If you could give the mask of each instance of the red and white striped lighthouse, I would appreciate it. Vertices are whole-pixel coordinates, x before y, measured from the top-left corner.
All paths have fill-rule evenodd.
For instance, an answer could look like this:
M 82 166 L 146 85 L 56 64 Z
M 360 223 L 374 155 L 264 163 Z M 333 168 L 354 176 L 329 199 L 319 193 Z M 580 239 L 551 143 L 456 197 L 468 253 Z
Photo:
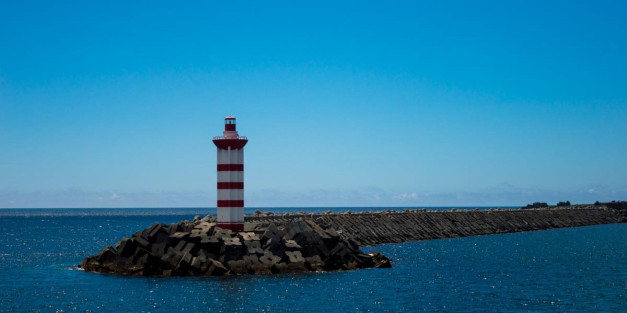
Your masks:
M 238 135 L 236 128 L 236 119 L 231 116 L 225 117 L 225 128 L 222 136 L 213 137 L 213 142 L 217 148 L 217 226 L 225 229 L 229 229 L 235 231 L 244 231 L 244 182 L 244 147 L 248 141 L 246 137 Z

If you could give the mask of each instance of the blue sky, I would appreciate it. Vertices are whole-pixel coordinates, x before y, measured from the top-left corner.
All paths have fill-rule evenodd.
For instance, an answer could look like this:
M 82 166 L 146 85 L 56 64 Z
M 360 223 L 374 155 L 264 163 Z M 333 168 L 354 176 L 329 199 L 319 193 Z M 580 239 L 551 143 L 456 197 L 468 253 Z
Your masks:
M 479 4 L 462 1 L 313 2 L 308 4 L 289 2 L 260 3 L 168 2 L 58 2 L 4 1 L 0 5 L 0 177 L 0 207 L 122 207 L 215 206 L 216 154 L 210 137 L 221 134 L 224 116 L 236 115 L 240 134 L 250 137 L 245 154 L 246 206 L 494 206 L 521 205 L 535 201 L 586 202 L 627 199 L 627 57 L 627 21 L 624 1 L 483 1 Z

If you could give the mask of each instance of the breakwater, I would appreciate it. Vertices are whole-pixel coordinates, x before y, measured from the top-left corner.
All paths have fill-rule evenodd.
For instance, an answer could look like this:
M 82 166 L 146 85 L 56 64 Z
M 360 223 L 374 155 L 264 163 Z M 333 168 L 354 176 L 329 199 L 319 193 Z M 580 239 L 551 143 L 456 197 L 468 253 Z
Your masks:
M 95 256 L 85 258 L 79 266 L 83 270 L 130 275 L 217 275 L 287 273 L 313 271 L 346 270 L 371 267 L 391 267 L 389 260 L 378 253 L 366 254 L 360 250 L 360 246 L 399 242 L 506 233 L 627 222 L 627 208 L 621 203 L 618 208 L 607 205 L 584 205 L 541 209 L 451 210 L 441 211 L 413 210 L 354 213 L 337 213 L 282 215 L 260 212 L 254 216 L 245 217 L 245 231 L 235 232 L 218 227 L 214 216 L 197 217 L 192 221 L 183 221 L 169 225 L 156 223 L 150 227 L 121 239 L 117 244 L 105 248 Z
M 623 208 L 611 208 L 606 205 L 576 205 L 567 207 L 534 209 L 459 210 L 452 209 L 444 211 L 406 210 L 399 212 L 389 210 L 378 212 L 356 213 L 337 213 L 281 215 L 249 216 L 245 218 L 248 228 L 262 230 L 270 224 L 283 225 L 298 219 L 312 220 L 325 229 L 334 228 L 342 237 L 352 239 L 362 246 L 386 243 L 449 238 L 541 230 L 547 229 L 627 222 L 627 210 Z
M 142 276 L 162 275 L 169 276 L 185 276 L 290 273 L 313 271 L 347 270 L 372 267 L 381 268 L 391 267 L 389 260 L 379 253 L 367 254 L 363 253 L 356 242 L 350 239 L 345 239 L 332 229 L 324 229 L 311 220 L 299 219 L 284 223 L 279 228 L 271 222 L 263 230 L 236 232 L 218 227 L 213 216 L 207 216 L 201 219 L 198 215 L 193 221 L 183 221 L 169 225 L 154 223 L 151 227 L 135 233 L 130 237 L 123 238 L 113 246 L 106 247 L 97 255 L 85 258 L 79 267 L 87 271 Z

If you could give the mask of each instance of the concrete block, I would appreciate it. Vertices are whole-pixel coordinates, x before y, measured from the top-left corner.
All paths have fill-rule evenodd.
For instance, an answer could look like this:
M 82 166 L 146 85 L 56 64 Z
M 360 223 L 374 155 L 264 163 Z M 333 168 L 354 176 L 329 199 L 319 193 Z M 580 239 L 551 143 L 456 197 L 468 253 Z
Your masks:
M 227 262 L 227 266 L 230 270 L 231 273 L 236 274 L 247 274 L 248 272 L 245 261 L 243 260 L 232 260 Z
M 175 249 L 176 253 L 182 253 L 184 248 L 187 244 L 187 242 L 185 241 L 179 241 L 176 245 L 175 247 L 174 245 L 174 251 Z
M 286 250 L 290 251 L 297 250 L 303 248 L 294 240 L 286 240 L 285 242 Z
M 281 261 L 281 257 L 275 255 L 268 251 L 266 251 L 263 255 L 258 258 L 260 263 L 264 264 L 271 267 L 271 266 L 280 262 Z
M 280 242 L 284 234 L 282 231 L 280 231 L 274 223 L 270 223 L 267 228 L 266 230 L 260 238 L 262 243 L 265 244 L 267 241 L 272 240 L 276 242 Z
M 159 258 L 165 253 L 166 242 L 157 242 L 159 243 L 155 243 L 150 246 L 151 252 L 152 255 Z
M 150 244 L 150 243 L 147 239 L 142 236 L 136 236 L 138 237 L 133 237 L 133 240 L 140 246 L 145 248 L 149 246 Z
M 207 270 L 205 272 L 206 275 L 220 276 L 228 273 L 229 271 L 222 263 L 218 261 L 213 259 L 209 259 L 208 262 Z
M 284 237 L 287 239 L 293 239 L 296 234 L 307 231 L 311 231 L 311 230 L 307 224 L 303 219 L 298 219 L 287 224 L 286 226 L 285 233 Z
M 95 260 L 96 260 L 101 264 L 111 263 L 115 261 L 117 254 L 115 250 L 112 246 L 109 246 L 96 255 Z
M 228 229 L 224 229 L 217 227 L 216 227 L 214 231 L 214 235 L 219 238 L 231 237 L 233 234 L 233 232 L 232 231 Z
M 196 246 L 195 244 L 190 242 L 191 243 L 187 243 L 184 248 L 181 252 L 184 254 L 192 254 L 198 250 L 195 250 Z
M 171 247 L 169 247 L 166 253 L 160 258 L 161 262 L 162 262 L 168 265 L 173 268 L 176 267 L 183 255 L 178 252 Z
M 244 243 L 246 247 L 249 254 L 262 254 L 264 253 L 264 249 L 261 248 L 261 245 L 260 241 L 244 241 Z
M 137 247 L 137 245 L 134 241 L 127 237 L 125 237 L 118 243 L 120 243 L 119 247 L 117 251 L 117 255 L 121 257 L 128 257 L 132 255 Z
M 311 257 L 306 257 L 305 260 L 306 264 L 313 270 L 321 270 L 324 266 L 325 265 L 320 256 L 316 255 Z
M 240 236 L 241 235 L 243 240 L 246 241 L 259 241 L 260 239 L 258 235 L 253 232 L 240 232 Z
M 290 264 L 291 263 L 305 262 L 305 260 L 300 251 L 286 251 L 285 254 Z
M 150 237 L 150 235 L 156 228 L 160 227 L 160 224 L 155 222 L 152 226 L 146 229 L 142 232 L 143 235 L 147 237 Z
M 177 228 L 177 224 L 173 223 L 168 226 L 167 231 L 169 234 L 173 234 L 175 233 Z
M 174 238 L 176 239 L 183 240 L 189 237 L 190 233 L 186 232 L 182 232 L 178 231 L 180 232 L 175 232 L 174 234 L 170 235 L 170 238 Z

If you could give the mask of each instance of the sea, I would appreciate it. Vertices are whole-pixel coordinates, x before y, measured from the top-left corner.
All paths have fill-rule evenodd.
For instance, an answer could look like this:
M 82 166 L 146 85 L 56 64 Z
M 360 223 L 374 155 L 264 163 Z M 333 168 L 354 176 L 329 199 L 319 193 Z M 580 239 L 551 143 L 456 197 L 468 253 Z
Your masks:
M 220 277 L 130 277 L 84 272 L 75 267 L 86 257 L 94 255 L 104 248 L 156 222 L 171 223 L 217 213 L 215 208 L 137 208 L 131 209 L 0 209 L 0 312 L 336 312 L 627 312 L 627 223 L 494 235 L 388 244 L 361 248 L 366 252 L 379 251 L 392 259 L 393 268 L 299 274 L 251 275 Z M 371 211 L 379 208 L 261 208 L 273 212 Z M 247 208 L 246 213 L 251 214 L 256 208 Z

